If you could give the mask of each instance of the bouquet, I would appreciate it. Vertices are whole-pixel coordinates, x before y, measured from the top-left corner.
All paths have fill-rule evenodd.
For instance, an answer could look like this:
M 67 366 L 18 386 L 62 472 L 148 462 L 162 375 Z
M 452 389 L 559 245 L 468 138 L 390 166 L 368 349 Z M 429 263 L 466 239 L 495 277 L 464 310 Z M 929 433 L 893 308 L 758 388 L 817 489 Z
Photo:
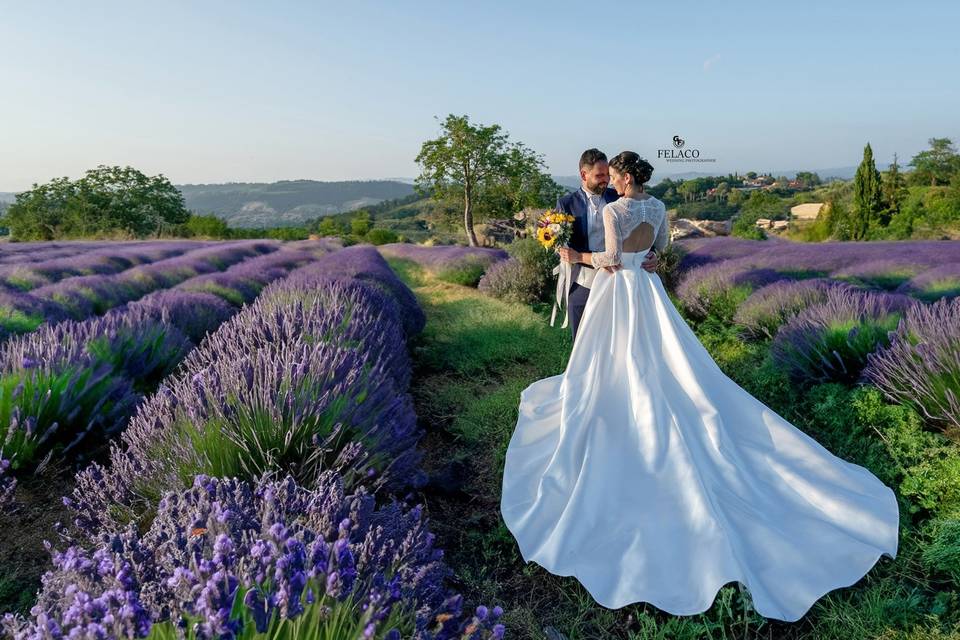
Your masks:
M 537 219 L 537 239 L 545 249 L 556 249 L 567 244 L 571 238 L 575 216 L 549 209 Z
M 573 229 L 574 216 L 550 209 L 538 218 L 536 238 L 546 250 L 552 249 L 556 251 L 559 247 L 567 245 L 571 238 Z M 568 297 L 571 278 L 571 267 L 569 263 L 562 261 L 552 271 L 558 276 L 556 296 L 550 321 L 552 327 L 555 322 L 557 311 L 563 307 L 567 309 L 562 326 L 565 328 L 568 324 L 569 308 Z

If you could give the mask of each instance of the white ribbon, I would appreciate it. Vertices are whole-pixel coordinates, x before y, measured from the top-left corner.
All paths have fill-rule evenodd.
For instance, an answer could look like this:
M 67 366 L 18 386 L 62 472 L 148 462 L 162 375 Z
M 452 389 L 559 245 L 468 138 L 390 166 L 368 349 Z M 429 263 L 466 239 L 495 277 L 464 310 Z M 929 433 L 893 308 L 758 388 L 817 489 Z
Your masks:
M 558 266 L 554 267 L 552 273 L 558 276 L 555 298 L 549 326 L 554 326 L 557 312 L 559 307 L 563 307 L 565 312 L 564 318 L 561 328 L 565 328 L 568 326 L 569 314 L 569 290 L 571 283 L 571 263 L 561 260 Z

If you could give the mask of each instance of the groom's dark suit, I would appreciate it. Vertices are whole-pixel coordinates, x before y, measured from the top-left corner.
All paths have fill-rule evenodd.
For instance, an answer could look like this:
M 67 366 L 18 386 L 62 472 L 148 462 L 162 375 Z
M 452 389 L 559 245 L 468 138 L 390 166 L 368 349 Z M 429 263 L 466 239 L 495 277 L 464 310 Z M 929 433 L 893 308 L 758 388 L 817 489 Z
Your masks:
M 575 216 L 571 239 L 569 243 L 569 247 L 579 252 L 590 251 L 589 242 L 589 203 L 582 187 L 558 198 L 556 210 Z M 572 265 L 571 280 L 569 284 L 569 306 L 568 310 L 572 334 L 574 339 L 585 307 L 590 290 L 589 286 L 577 282 L 579 269 L 593 269 L 590 265 L 580 264 Z M 603 194 L 603 204 L 616 201 L 619 197 L 615 189 L 608 187 Z M 597 251 L 604 251 L 603 244 L 593 248 Z

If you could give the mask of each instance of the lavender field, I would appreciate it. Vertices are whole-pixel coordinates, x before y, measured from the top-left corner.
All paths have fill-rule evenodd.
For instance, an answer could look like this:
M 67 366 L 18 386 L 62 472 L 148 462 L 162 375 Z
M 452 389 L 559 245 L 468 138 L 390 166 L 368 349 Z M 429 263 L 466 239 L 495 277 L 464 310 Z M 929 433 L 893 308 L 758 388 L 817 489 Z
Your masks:
M 515 421 L 519 390 L 534 380 L 561 371 L 571 347 L 568 330 L 549 326 L 544 303 L 519 301 L 491 279 L 535 277 L 523 251 L 407 244 L 342 246 L 330 241 L 55 243 L 0 248 L 0 418 L 6 426 L 0 457 L 0 594 L 6 610 L 0 633 L 10 638 L 490 638 L 591 637 L 732 637 L 765 638 L 932 637 L 960 620 L 960 242 L 797 243 L 716 238 L 676 242 L 671 296 L 727 375 L 841 457 L 868 467 L 897 492 L 903 516 L 901 554 L 859 583 L 822 599 L 800 623 L 788 625 L 762 619 L 728 585 L 709 612 L 688 619 L 665 615 L 644 602 L 611 612 L 594 603 L 573 578 L 554 576 L 523 562 L 498 513 L 502 457 Z
M 346 248 L 330 241 L 215 243 L 63 243 L 12 247 L 0 254 L 4 332 L 0 350 L 0 418 L 6 425 L 0 456 L 0 504 L 5 534 L 0 535 L 0 591 L 7 610 L 1 632 L 12 638 L 246 637 L 495 638 L 504 636 L 501 607 L 465 606 L 413 493 L 427 481 L 418 444 L 422 434 L 410 397 L 411 366 L 406 342 L 423 329 L 425 318 L 414 296 L 370 245 Z M 24 539 L 23 530 L 51 541 L 48 553 L 37 539 Z M 56 514 L 58 523 L 36 515 L 39 510 Z

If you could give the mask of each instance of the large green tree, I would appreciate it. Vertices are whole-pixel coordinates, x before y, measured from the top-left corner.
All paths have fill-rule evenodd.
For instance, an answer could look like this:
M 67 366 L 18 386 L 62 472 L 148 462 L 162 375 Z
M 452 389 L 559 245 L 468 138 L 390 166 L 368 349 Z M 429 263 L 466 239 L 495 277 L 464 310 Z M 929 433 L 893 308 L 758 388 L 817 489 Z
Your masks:
M 559 188 L 545 172 L 543 158 L 520 143 L 511 142 L 507 133 L 498 125 L 472 124 L 467 115 L 457 116 L 450 114 L 441 124 L 441 136 L 424 142 L 416 159 L 421 168 L 421 173 L 416 182 L 418 191 L 431 193 L 435 200 L 459 199 L 463 205 L 463 224 L 470 246 L 479 245 L 474 229 L 474 220 L 478 213 L 489 215 L 501 214 L 508 215 L 514 210 L 527 206 L 549 206 L 555 201 Z
M 137 237 L 160 235 L 165 225 L 182 224 L 189 219 L 191 213 L 185 208 L 182 194 L 162 175 L 148 176 L 133 168 L 101 165 L 87 172 L 82 178 L 72 181 L 65 177 L 54 179 L 43 185 L 34 184 L 30 190 L 17 195 L 15 203 L 10 206 L 5 218 L 13 237 L 18 240 L 49 240 L 122 234 Z
M 854 177 L 853 192 L 853 207 L 849 217 L 851 239 L 858 240 L 865 238 L 870 227 L 879 224 L 879 216 L 883 206 L 881 187 L 881 176 L 875 165 L 872 149 L 868 142 L 864 149 L 863 158 Z
M 914 167 L 914 177 L 932 186 L 949 184 L 952 175 L 960 171 L 960 157 L 950 138 L 932 138 L 928 140 L 931 148 L 920 152 L 911 159 L 910 166 Z
M 902 204 L 908 193 L 905 179 L 900 170 L 897 158 L 897 154 L 894 154 L 893 162 L 884 173 L 882 177 L 882 191 L 885 208 L 886 208 L 884 224 L 888 223 L 890 218 L 900 212 Z

